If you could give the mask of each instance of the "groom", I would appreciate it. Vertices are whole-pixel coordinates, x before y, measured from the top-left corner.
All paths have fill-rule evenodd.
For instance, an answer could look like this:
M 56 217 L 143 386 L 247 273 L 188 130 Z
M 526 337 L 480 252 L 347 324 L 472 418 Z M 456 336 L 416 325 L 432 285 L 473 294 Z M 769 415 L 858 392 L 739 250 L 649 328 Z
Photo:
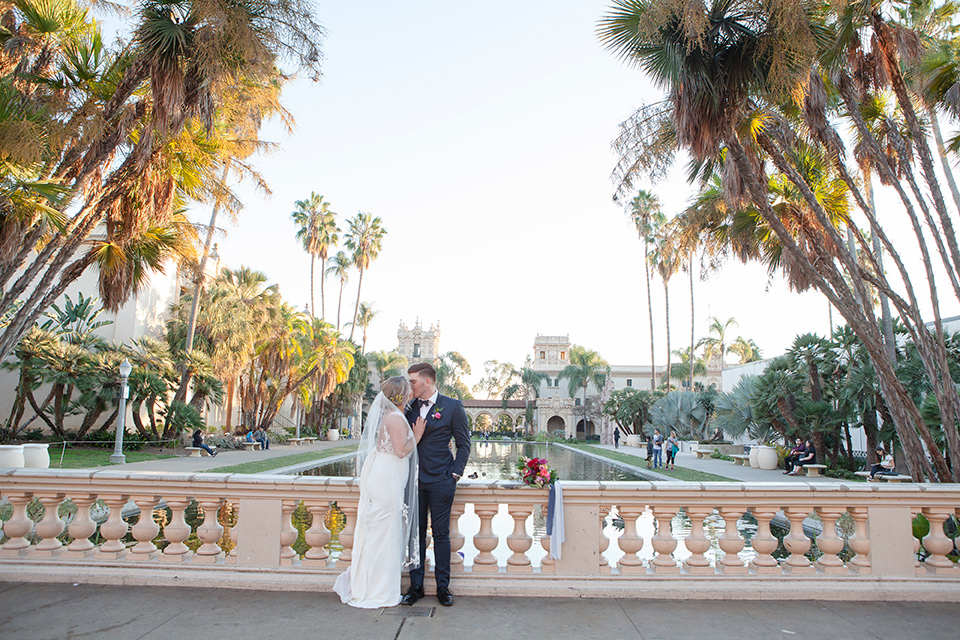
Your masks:
M 453 606 L 454 598 L 449 589 L 451 549 L 449 534 L 450 515 L 457 484 L 462 475 L 470 453 L 471 444 L 466 413 L 461 401 L 438 394 L 436 383 L 436 370 L 428 363 L 417 363 L 407 368 L 414 399 L 405 416 L 412 426 L 421 416 L 427 420 L 425 430 L 418 445 L 419 467 L 419 522 L 420 566 L 410 570 L 411 586 L 401 600 L 402 605 L 411 605 L 424 596 L 423 586 L 425 569 L 427 514 L 429 510 L 435 554 L 435 574 L 438 601 L 444 606 Z M 451 437 L 456 441 L 456 458 L 452 453 L 450 447 Z

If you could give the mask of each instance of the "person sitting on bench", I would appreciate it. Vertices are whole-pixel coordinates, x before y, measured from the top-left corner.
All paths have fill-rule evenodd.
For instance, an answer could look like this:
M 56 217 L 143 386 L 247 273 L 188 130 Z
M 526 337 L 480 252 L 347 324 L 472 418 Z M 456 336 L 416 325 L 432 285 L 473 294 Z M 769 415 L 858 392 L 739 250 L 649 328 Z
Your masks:
M 879 476 L 888 475 L 897 475 L 895 467 L 895 462 L 892 454 L 886 453 L 883 447 L 878 446 L 876 452 L 878 463 L 872 465 L 867 481 L 875 481 L 879 479 Z
M 816 449 L 809 438 L 805 442 L 805 447 L 803 455 L 798 459 L 794 465 L 794 468 L 786 475 L 797 475 L 798 468 L 802 467 L 807 464 L 816 464 Z
M 193 434 L 193 447 L 202 449 L 206 451 L 210 456 L 215 457 L 217 452 L 213 450 L 210 446 L 203 443 L 203 433 L 201 429 L 197 429 Z
M 793 469 L 796 463 L 803 455 L 805 451 L 805 447 L 801 438 L 796 438 L 796 442 L 795 446 L 790 453 L 785 459 L 785 470 L 784 474 L 789 474 Z
M 263 450 L 269 450 L 269 439 L 267 438 L 266 431 L 259 427 L 253 432 L 252 436 L 253 440 L 261 444 Z

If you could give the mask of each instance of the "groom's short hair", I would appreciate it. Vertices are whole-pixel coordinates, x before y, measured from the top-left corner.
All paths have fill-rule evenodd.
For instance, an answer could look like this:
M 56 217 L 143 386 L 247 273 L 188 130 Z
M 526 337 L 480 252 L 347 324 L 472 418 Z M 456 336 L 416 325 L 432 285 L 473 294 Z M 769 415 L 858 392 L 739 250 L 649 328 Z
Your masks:
M 408 374 L 419 374 L 424 375 L 430 379 L 435 384 L 437 375 L 434 367 L 428 363 L 424 362 L 422 363 L 418 363 L 410 366 L 407 371 Z

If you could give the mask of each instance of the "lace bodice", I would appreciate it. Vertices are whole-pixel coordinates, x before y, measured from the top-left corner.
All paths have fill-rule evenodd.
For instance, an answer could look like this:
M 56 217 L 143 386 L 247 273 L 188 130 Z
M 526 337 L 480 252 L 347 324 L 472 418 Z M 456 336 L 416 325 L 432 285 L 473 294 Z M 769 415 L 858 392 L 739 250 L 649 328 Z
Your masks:
M 395 450 L 393 441 L 390 435 L 390 429 L 387 428 L 388 422 L 393 422 L 395 425 L 398 421 L 407 426 L 404 441 L 404 448 L 407 452 L 397 457 L 405 458 L 410 455 L 414 447 L 410 445 L 415 439 L 412 430 L 403 415 L 399 410 L 394 410 L 382 417 L 382 423 L 381 427 L 378 431 L 378 438 L 376 449 L 377 453 L 383 453 L 397 455 Z

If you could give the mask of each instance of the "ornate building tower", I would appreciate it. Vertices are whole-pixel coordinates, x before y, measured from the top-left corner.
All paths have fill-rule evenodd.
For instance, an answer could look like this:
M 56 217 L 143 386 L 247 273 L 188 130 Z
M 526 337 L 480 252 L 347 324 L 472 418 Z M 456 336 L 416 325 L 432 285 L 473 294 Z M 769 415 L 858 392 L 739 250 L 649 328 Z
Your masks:
M 413 328 L 409 328 L 401 321 L 398 333 L 398 351 L 412 364 L 423 362 L 433 362 L 439 358 L 439 346 L 440 332 L 439 323 L 430 326 L 429 330 L 425 330 L 417 320 Z

